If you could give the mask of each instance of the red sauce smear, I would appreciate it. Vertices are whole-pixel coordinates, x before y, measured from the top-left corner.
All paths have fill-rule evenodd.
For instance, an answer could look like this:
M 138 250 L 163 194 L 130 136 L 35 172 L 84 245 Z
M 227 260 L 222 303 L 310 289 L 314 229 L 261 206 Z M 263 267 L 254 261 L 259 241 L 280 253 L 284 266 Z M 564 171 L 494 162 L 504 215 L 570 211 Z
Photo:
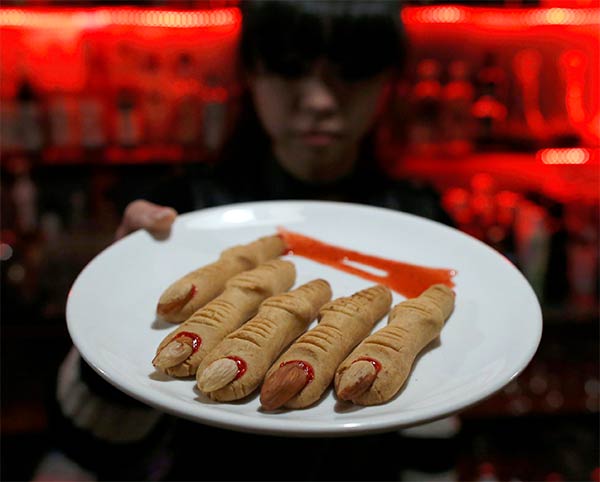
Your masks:
M 359 357 L 351 363 L 355 363 L 359 361 L 367 361 L 371 363 L 375 369 L 377 374 L 380 371 L 381 367 L 381 363 L 377 360 L 370 357 Z
M 202 342 L 202 341 L 201 337 L 194 333 L 185 331 L 182 331 L 177 334 L 173 337 L 171 341 L 173 341 L 179 338 L 185 337 L 190 338 L 192 342 L 191 347 L 192 345 L 192 353 L 195 353 L 199 348 Z
M 286 254 L 298 255 L 352 274 L 387 286 L 398 293 L 410 298 L 418 296 L 433 284 L 441 283 L 451 287 L 455 286 L 452 277 L 456 275 L 456 270 L 450 269 L 427 267 L 383 258 L 328 244 L 313 238 L 278 227 L 278 233 L 286 245 L 287 250 Z M 382 276 L 363 270 L 347 263 L 354 262 L 386 272 L 387 274 Z
M 192 283 L 190 290 L 184 300 L 183 304 L 185 304 L 191 300 L 195 295 L 197 292 L 197 287 L 193 284 Z
M 235 356 L 227 356 L 226 358 L 230 359 L 237 363 L 238 371 L 234 379 L 235 380 L 239 379 L 247 370 L 247 365 L 245 361 L 245 360 Z
M 290 364 L 296 364 L 299 368 L 303 369 L 306 375 L 306 385 L 314 379 L 314 370 L 312 366 L 308 363 L 304 361 L 300 360 L 291 360 L 286 362 L 281 362 L 280 367 Z

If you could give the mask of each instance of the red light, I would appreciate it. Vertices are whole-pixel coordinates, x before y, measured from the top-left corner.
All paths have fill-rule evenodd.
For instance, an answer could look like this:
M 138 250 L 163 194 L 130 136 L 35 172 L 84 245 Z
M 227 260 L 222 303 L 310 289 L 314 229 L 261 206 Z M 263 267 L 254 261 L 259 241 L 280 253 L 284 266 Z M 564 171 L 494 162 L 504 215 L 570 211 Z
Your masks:
M 98 28 L 111 25 L 123 25 L 157 27 L 191 28 L 233 26 L 241 23 L 241 14 L 238 8 L 228 8 L 199 11 L 175 11 L 151 9 L 108 8 L 110 9 L 92 9 L 84 11 L 72 10 L 54 11 L 15 9 L 0 9 L 0 27 L 58 28 L 74 28 L 83 29 Z
M 587 163 L 590 158 L 590 152 L 588 149 L 580 148 L 552 148 L 548 149 L 545 149 L 538 152 L 537 157 L 545 164 L 561 164 L 578 165 Z
M 600 24 L 600 8 L 559 8 L 511 9 L 452 6 L 430 6 L 428 7 L 406 7 L 402 14 L 403 21 L 408 24 L 436 24 L 457 23 L 473 25 L 484 27 L 508 27 L 550 25 L 595 25 Z

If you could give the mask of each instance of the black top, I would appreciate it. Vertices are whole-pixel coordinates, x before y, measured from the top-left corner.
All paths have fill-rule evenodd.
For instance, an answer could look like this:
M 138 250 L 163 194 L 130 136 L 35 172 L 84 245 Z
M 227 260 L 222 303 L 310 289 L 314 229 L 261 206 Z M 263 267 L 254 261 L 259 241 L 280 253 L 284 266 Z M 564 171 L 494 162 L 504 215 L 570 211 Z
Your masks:
M 298 180 L 285 171 L 269 152 L 252 156 L 248 152 L 238 157 L 225 160 L 214 166 L 208 164 L 186 165 L 173 177 L 161 180 L 146 198 L 156 203 L 173 207 L 181 214 L 194 210 L 233 203 L 269 200 L 322 200 L 358 203 L 389 208 L 421 216 L 450 225 L 452 220 L 442 207 L 439 194 L 430 184 L 408 180 L 396 180 L 385 174 L 372 158 L 362 157 L 353 172 L 333 182 L 313 183 Z

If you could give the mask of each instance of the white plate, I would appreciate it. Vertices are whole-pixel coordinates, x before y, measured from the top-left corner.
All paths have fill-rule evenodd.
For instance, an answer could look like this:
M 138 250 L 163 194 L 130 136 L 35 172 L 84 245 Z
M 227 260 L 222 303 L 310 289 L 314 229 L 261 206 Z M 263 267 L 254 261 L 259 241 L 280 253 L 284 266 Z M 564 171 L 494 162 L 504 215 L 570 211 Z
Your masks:
M 143 231 L 136 232 L 110 246 L 93 259 L 78 276 L 70 292 L 67 305 L 67 322 L 70 335 L 85 360 L 104 378 L 129 395 L 166 412 L 201 423 L 248 432 L 301 436 L 329 435 L 340 436 L 385 431 L 428 422 L 462 410 L 493 394 L 515 378 L 528 364 L 538 347 L 542 330 L 542 315 L 536 296 L 525 278 L 508 260 L 486 245 L 459 231 L 426 219 L 382 208 L 334 202 L 271 201 L 239 204 L 207 209 L 179 216 L 168 239 L 160 242 Z M 195 268 L 215 260 L 224 248 L 253 241 L 261 236 L 275 233 L 278 225 L 325 242 L 365 253 L 431 267 L 456 269 L 456 307 L 442 331 L 439 343 L 427 348 L 418 359 L 405 386 L 395 398 L 382 406 L 358 407 L 339 402 L 330 389 L 319 403 L 309 409 L 267 413 L 260 410 L 257 393 L 245 400 L 233 403 L 216 403 L 197 395 L 193 379 L 174 380 L 157 373 L 151 363 L 157 345 L 175 326 L 154 320 L 156 303 L 163 290 L 174 280 Z M 297 269 L 296 286 L 318 277 L 326 278 L 332 286 L 334 297 L 347 296 L 374 283 L 297 256 L 290 256 Z M 394 294 L 394 304 L 405 298 Z M 374 329 L 386 325 L 386 317 Z

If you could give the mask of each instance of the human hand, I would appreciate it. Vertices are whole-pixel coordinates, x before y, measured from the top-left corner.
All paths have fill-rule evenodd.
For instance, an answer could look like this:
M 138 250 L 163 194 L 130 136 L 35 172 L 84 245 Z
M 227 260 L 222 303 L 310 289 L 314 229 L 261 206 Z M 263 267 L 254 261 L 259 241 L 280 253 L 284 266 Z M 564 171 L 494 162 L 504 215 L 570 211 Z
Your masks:
M 153 236 L 158 239 L 162 239 L 168 236 L 172 225 L 178 213 L 174 208 L 159 205 L 140 199 L 130 202 L 125 209 L 121 222 L 115 233 L 115 240 L 119 240 L 128 234 L 139 229 L 145 229 Z

